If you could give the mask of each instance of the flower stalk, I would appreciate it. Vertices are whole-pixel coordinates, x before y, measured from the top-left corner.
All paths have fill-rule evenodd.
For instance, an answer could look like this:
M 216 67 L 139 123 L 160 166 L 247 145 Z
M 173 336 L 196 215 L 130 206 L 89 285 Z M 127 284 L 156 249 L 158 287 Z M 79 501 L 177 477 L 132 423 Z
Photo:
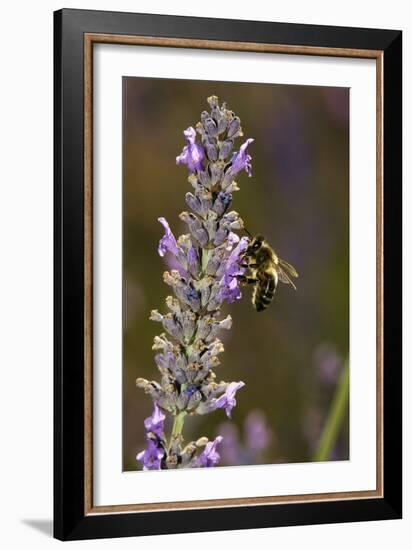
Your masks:
M 172 431 L 172 438 L 175 438 L 182 434 L 184 424 L 184 420 L 187 413 L 183 411 L 174 417 L 174 421 Z
M 318 447 L 313 458 L 314 463 L 328 460 L 334 448 L 342 427 L 342 424 L 346 414 L 349 397 L 349 362 L 346 361 L 334 396 Z
M 210 441 L 205 436 L 184 446 L 183 427 L 187 417 L 211 413 L 224 408 L 229 419 L 236 402 L 236 392 L 244 386 L 244 382 L 217 382 L 215 370 L 219 365 L 224 346 L 218 336 L 222 330 L 229 330 L 233 324 L 231 316 L 222 317 L 221 308 L 225 302 L 230 304 L 241 298 L 239 275 L 244 275 L 245 269 L 241 264 L 242 255 L 249 244 L 249 239 L 238 235 L 244 224 L 239 214 L 231 208 L 234 192 L 240 190 L 235 179 L 243 169 L 251 177 L 251 158 L 247 149 L 254 140 L 249 138 L 234 152 L 236 139 L 243 135 L 240 120 L 225 104 L 219 105 L 217 96 L 211 96 L 208 100 L 210 112 L 204 111 L 196 128 L 190 127 L 183 132 L 187 143 L 175 162 L 187 166 L 192 191 L 186 193 L 185 198 L 189 211 L 183 211 L 179 216 L 189 231 L 176 239 L 166 219 L 158 218 L 165 232 L 159 243 L 158 252 L 160 256 L 170 255 L 178 267 L 164 272 L 163 279 L 173 292 L 166 300 L 167 313 L 152 310 L 150 319 L 161 324 L 165 332 L 154 338 L 155 361 L 161 376 L 160 382 L 138 378 L 135 384 L 153 398 L 154 407 L 153 415 L 145 420 L 147 448 L 136 456 L 137 460 L 143 462 L 143 469 L 165 469 L 215 466 L 219 461 L 218 447 L 222 440 L 221 435 Z M 165 437 L 164 423 L 167 416 L 174 418 L 170 438 Z

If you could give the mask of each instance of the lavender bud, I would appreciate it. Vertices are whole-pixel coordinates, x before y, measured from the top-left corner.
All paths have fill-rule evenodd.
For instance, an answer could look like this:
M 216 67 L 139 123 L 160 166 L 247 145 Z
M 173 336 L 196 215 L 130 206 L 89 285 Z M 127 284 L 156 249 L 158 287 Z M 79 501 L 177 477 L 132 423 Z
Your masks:
M 198 180 L 202 185 L 204 188 L 209 189 L 211 186 L 211 180 L 209 172 L 209 169 L 205 170 L 205 171 L 198 173 Z
M 187 255 L 188 267 L 189 273 L 196 278 L 198 274 L 199 270 L 199 258 L 197 250 L 195 247 L 191 247 L 188 251 Z
M 158 311 L 159 310 L 152 310 L 149 318 L 150 320 L 157 321 L 161 322 L 163 318 L 163 314 L 162 316 Z
M 236 182 L 234 181 L 232 181 L 225 187 L 225 191 L 228 193 L 232 193 L 240 190 Z M 223 183 L 222 186 L 223 188 Z
M 193 458 L 196 452 L 197 448 L 195 443 L 191 442 L 191 443 L 187 445 L 181 454 L 181 463 L 182 467 L 188 466 L 190 462 Z
M 208 97 L 207 100 L 208 103 L 212 110 L 213 109 L 218 107 L 218 98 L 216 95 L 212 95 Z
M 210 185 L 214 185 L 218 182 L 219 182 L 222 177 L 224 168 L 224 164 L 221 160 L 216 162 L 209 165 L 210 179 Z
M 215 213 L 216 212 L 218 216 L 222 216 L 230 206 L 232 201 L 232 197 L 231 193 L 225 192 L 219 192 L 219 193 L 213 205 L 213 209 Z
M 215 137 L 218 133 L 218 129 L 216 123 L 213 119 L 212 117 L 208 117 L 204 120 L 203 125 L 205 130 L 210 137 Z
M 229 157 L 233 149 L 233 141 L 231 140 L 226 140 L 221 144 L 220 149 L 219 155 L 219 159 L 224 160 L 226 161 Z
M 157 382 L 153 381 L 149 381 L 142 378 L 138 378 L 136 381 L 136 386 L 140 388 L 141 388 L 155 400 L 159 400 L 162 396 L 162 388 Z
M 202 208 L 201 201 L 195 196 L 191 193 L 189 191 L 185 196 L 186 204 L 197 214 L 201 214 L 202 210 Z
M 186 212 L 182 212 L 179 216 L 181 220 L 187 224 L 192 235 L 199 243 L 203 248 L 208 242 L 208 234 L 200 220 L 193 214 Z
M 189 401 L 189 395 L 188 395 L 184 392 L 180 394 L 177 400 L 177 408 L 181 411 L 185 410 L 187 409 L 187 405 Z
M 201 395 L 200 391 L 195 391 L 189 398 L 189 400 L 187 405 L 187 409 L 191 411 L 192 410 L 196 409 L 196 408 L 201 401 L 202 399 L 202 393 Z
M 209 275 L 215 275 L 217 271 L 221 265 L 223 257 L 225 256 L 225 252 L 224 248 L 215 248 L 210 253 L 208 262 L 206 266 L 206 273 Z
M 216 231 L 217 227 L 218 215 L 213 211 L 209 211 L 207 219 L 203 222 L 203 225 L 208 234 L 208 241 L 213 241 Z
M 177 456 L 173 454 L 169 454 L 166 459 L 166 464 L 168 469 L 176 469 L 178 464 L 178 458 Z
M 213 283 L 213 278 L 209 277 L 204 277 L 200 283 L 198 287 L 200 291 L 201 301 L 202 308 L 206 306 L 210 297 L 211 287 Z
M 232 121 L 230 122 L 227 134 L 229 139 L 230 138 L 234 138 L 239 136 L 242 135 L 240 120 L 238 117 L 234 117 Z
M 160 336 L 155 336 L 154 341 L 152 348 L 154 350 L 161 350 L 166 353 L 169 352 L 173 352 L 174 348 L 173 344 L 166 338 L 165 334 L 161 334 Z
M 202 125 L 204 125 L 205 121 L 210 117 L 209 113 L 207 111 L 203 111 L 201 114 L 201 117 L 200 117 Z
M 168 296 L 165 301 L 169 309 L 175 314 L 179 314 L 181 313 L 181 309 L 179 301 L 171 296 Z
M 183 343 L 184 339 L 184 334 L 182 328 L 180 324 L 172 314 L 168 314 L 163 317 L 162 323 L 165 330 L 176 340 Z
M 197 327 L 197 337 L 201 340 L 206 340 L 211 331 L 211 327 L 214 322 L 214 316 L 212 315 L 204 315 L 199 321 Z
M 228 126 L 227 119 L 223 116 L 222 115 L 218 122 L 218 133 L 221 134 L 225 132 Z
M 210 161 L 216 161 L 218 157 L 218 153 L 216 145 L 212 143 L 209 142 L 205 144 L 205 148 L 207 156 Z
M 192 311 L 188 310 L 183 313 L 181 317 L 181 323 L 182 327 L 183 335 L 185 342 L 190 342 L 194 334 L 196 327 L 196 315 Z

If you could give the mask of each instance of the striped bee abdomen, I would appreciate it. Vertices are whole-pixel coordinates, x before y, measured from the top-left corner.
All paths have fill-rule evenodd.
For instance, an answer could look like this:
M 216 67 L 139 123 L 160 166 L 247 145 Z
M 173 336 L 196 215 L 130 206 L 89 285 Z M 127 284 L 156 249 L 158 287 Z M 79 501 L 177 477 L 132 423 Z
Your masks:
M 260 272 L 258 277 L 260 281 L 255 285 L 252 298 L 252 302 L 255 308 L 258 312 L 266 309 L 273 299 L 277 284 L 277 274 L 275 270 L 274 270 Z

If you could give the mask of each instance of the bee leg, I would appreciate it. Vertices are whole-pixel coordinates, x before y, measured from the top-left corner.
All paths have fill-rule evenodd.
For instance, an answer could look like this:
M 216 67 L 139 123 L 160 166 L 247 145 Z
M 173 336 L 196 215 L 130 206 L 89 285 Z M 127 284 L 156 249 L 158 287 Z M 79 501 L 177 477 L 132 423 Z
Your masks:
M 246 268 L 250 267 L 248 268 L 257 268 L 258 266 L 258 264 L 254 263 L 253 264 L 249 263 L 243 263 L 238 265 L 240 265 L 240 267 Z
M 241 283 L 246 284 L 254 284 L 258 282 L 258 279 L 242 275 L 238 275 L 237 278 Z

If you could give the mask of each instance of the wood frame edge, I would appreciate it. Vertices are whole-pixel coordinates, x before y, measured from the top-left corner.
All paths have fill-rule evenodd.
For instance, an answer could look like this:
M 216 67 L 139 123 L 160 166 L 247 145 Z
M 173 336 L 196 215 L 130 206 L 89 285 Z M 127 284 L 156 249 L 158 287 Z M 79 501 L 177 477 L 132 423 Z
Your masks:
M 84 291 L 85 337 L 84 356 L 84 414 L 85 418 L 84 451 L 85 456 L 84 473 L 84 516 L 99 514 L 134 512 L 143 512 L 249 506 L 306 502 L 327 502 L 341 500 L 352 500 L 384 498 L 383 473 L 383 318 L 383 114 L 384 51 L 380 50 L 364 50 L 348 48 L 332 48 L 209 40 L 92 33 L 84 33 L 84 225 Z M 376 174 L 377 196 L 376 200 L 377 272 L 377 375 L 376 380 L 377 402 L 377 421 L 376 444 L 377 451 L 376 490 L 269 497 L 248 497 L 236 499 L 222 499 L 187 501 L 183 502 L 93 506 L 93 451 L 92 438 L 93 416 L 92 366 L 93 356 L 92 320 L 93 304 L 93 252 L 92 248 L 93 236 L 92 198 L 93 131 L 92 102 L 93 82 L 93 43 L 104 43 L 203 49 L 231 50 L 253 52 L 364 58 L 376 60 L 376 146 Z

